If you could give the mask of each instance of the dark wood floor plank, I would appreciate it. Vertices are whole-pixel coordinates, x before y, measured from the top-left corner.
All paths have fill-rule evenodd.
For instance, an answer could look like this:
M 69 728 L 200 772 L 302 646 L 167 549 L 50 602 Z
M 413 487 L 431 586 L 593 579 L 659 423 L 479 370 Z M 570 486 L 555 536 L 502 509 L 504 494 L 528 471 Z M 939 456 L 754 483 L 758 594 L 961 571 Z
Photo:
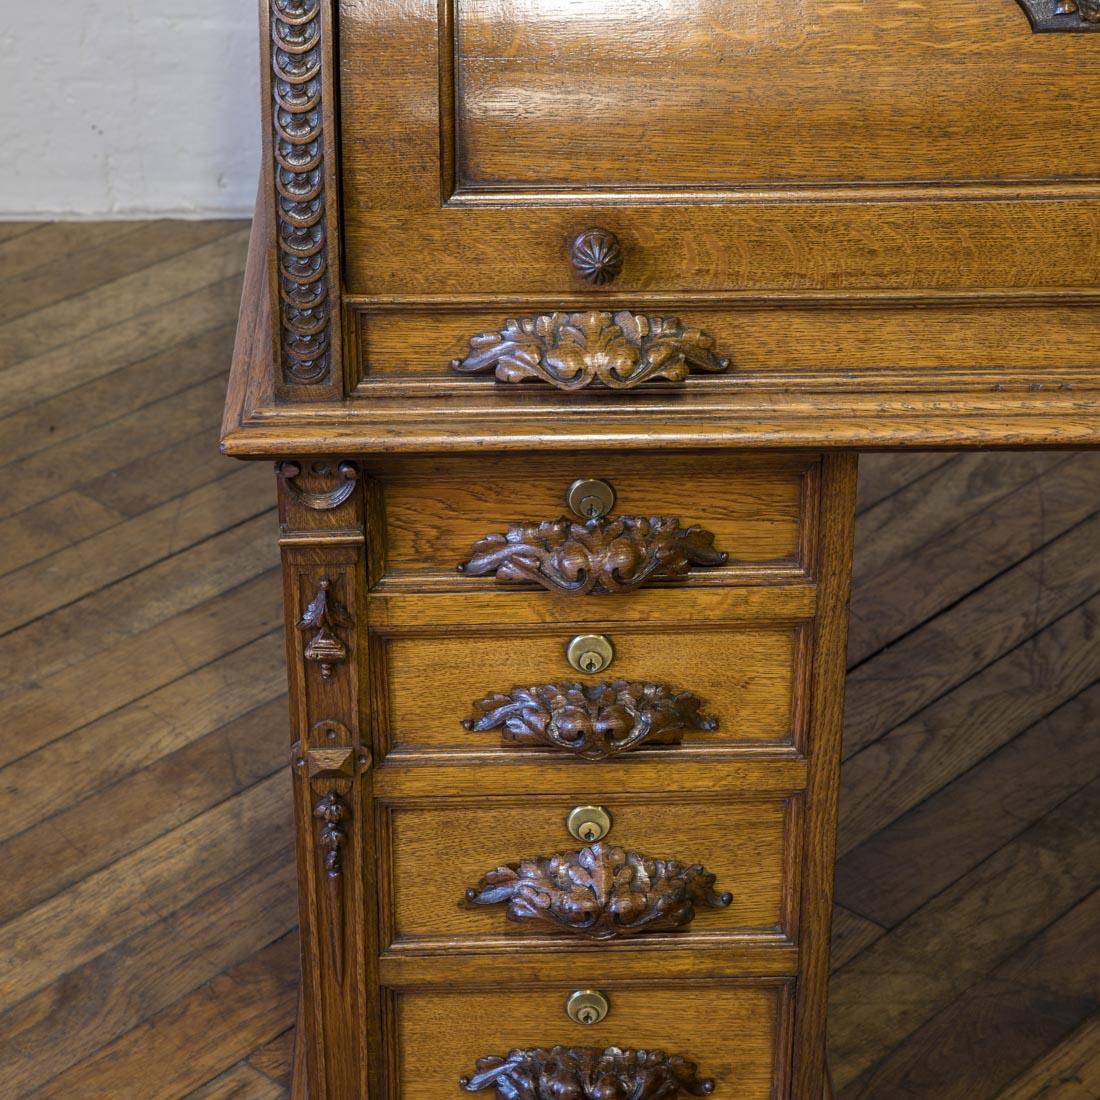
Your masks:
M 292 932 L 296 916 L 291 855 L 285 847 L 240 868 L 240 873 L 210 889 L 189 891 L 184 904 L 169 916 L 152 923 L 44 989 L 27 998 L 0 1017 L 0 1028 L 10 1040 L 0 1046 L 0 1070 L 10 1095 L 23 1096 L 55 1079 L 146 1025 L 150 1019 L 190 997 L 227 970 L 248 962 L 268 945 Z M 184 1045 L 167 1062 L 186 1061 L 192 1052 Z M 210 1077 L 226 1067 L 214 1067 Z
M 1094 641 L 1100 628 L 1100 599 L 1099 595 L 1072 611 L 937 702 L 847 760 L 842 774 L 839 855 L 847 853 L 1016 736 L 1100 679 L 1100 648 Z
M 977 865 L 1088 782 L 1100 775 L 1100 738 L 1082 735 L 1082 731 L 1100 729 L 1100 685 L 1093 686 L 1023 733 L 976 766 L 846 854 L 837 864 L 837 899 L 860 914 L 891 928 Z
M 143 1025 L 33 1094 L 36 1100 L 70 1100 L 75 1096 L 141 1096 L 143 1100 L 174 1100 L 209 1080 L 211 1075 L 243 1058 L 256 1044 L 281 1032 L 295 1009 L 298 984 L 297 937 L 291 933 L 243 963 L 237 965 L 185 999 L 153 1017 Z
M 18 570 L 8 576 L 9 597 L 0 609 L 0 634 L 4 634 L 199 543 L 228 528 L 250 520 L 270 509 L 268 502 L 257 490 L 266 471 L 253 467 L 237 467 L 222 478 Z
M 206 283 L 196 290 L 125 320 L 110 320 L 90 336 L 46 350 L 40 350 L 32 358 L 7 368 L 0 366 L 0 416 L 7 416 L 23 408 L 84 384 L 127 365 L 146 359 L 206 330 L 220 327 L 231 321 L 239 303 L 244 274 L 234 274 L 227 278 Z
M 248 235 L 248 229 L 238 228 L 215 240 L 108 283 L 0 325 L 0 378 L 4 378 L 22 364 L 53 350 L 82 342 L 110 327 L 166 305 L 242 273 Z
M 285 677 L 282 633 L 271 633 L 79 729 L 59 741 L 52 742 L 0 769 L 0 785 L 7 795 L 0 803 L 0 836 L 8 837 L 102 787 L 115 783 L 281 694 Z M 5 747 L 6 756 L 19 750 Z
M 211 413 L 224 398 L 224 383 L 216 377 L 196 384 L 170 398 L 88 431 L 53 448 L 0 468 L 9 490 L 0 502 L 0 517 L 11 515 L 145 456 L 190 438 L 211 426 Z M 233 468 L 227 461 L 226 472 Z
M 4 463 L 10 464 L 132 413 L 214 377 L 222 380 L 232 352 L 235 326 L 228 323 L 199 333 L 164 351 L 30 406 L 0 420 L 0 436 L 5 440 Z
M 837 970 L 847 962 L 886 934 L 886 928 L 840 905 L 834 906 L 831 942 L 831 965 L 833 970 Z
M 1095 1100 L 1100 1093 L 1100 1012 L 1097 1012 L 1068 1037 L 1045 1054 L 998 1096 L 998 1100 Z
M 294 1047 L 296 1036 L 296 1028 L 288 1028 L 285 1032 L 253 1051 L 247 1058 L 248 1064 L 268 1078 L 288 1093 L 291 1089 L 293 1070 Z
M 857 497 L 857 512 L 861 514 L 875 505 L 956 457 L 953 453 L 897 452 L 899 453 L 861 456 Z
M 219 221 L 185 222 L 168 218 L 156 221 L 136 223 L 115 222 L 115 232 L 105 237 L 93 248 L 78 248 L 66 256 L 64 263 L 46 262 L 15 279 L 7 278 L 0 282 L 0 326 L 26 315 L 154 266 L 172 257 L 218 239 L 241 228 L 240 221 Z
M 972 517 L 1041 475 L 1049 473 L 1068 460 L 1064 453 L 1028 452 L 959 454 L 860 515 L 853 573 L 857 584 L 862 584 L 879 570 L 903 556 L 912 554 L 963 524 Z
M 210 1082 L 187 1094 L 186 1100 L 260 1100 L 282 1100 L 290 1095 L 288 1091 L 254 1069 L 246 1061 L 242 1061 Z
M 198 604 L 255 578 L 278 562 L 278 553 L 272 537 L 277 524 L 272 511 L 244 523 L 27 625 L 0 639 L 0 689 L 5 695 L 32 688 L 41 679 L 53 675 Z M 0 759 L 4 759 L 4 742 L 0 738 Z M 27 653 L 34 653 L 34 664 L 27 663 Z
M 16 1004 L 167 917 L 196 895 L 238 877 L 243 860 L 250 864 L 284 849 L 292 827 L 287 773 L 281 772 L 195 818 L 0 927 L 0 1004 Z
M 842 1091 L 972 986 L 983 979 L 1053 921 L 1100 887 L 1100 845 L 1095 844 L 1100 822 L 1100 780 L 1083 789 L 844 966 L 833 976 L 830 992 L 830 1049 L 835 1081 Z
M 280 695 L 111 785 L 97 789 L 83 799 L 68 803 L 4 842 L 0 865 L 14 869 L 0 898 L 0 923 L 4 923 L 233 796 L 270 775 L 286 763 L 289 726 L 287 697 Z M 73 844 L 73 837 L 95 837 L 93 844 Z
M 845 756 L 849 756 L 903 722 L 1099 591 L 1100 575 L 1090 548 L 1100 545 L 1100 511 L 908 635 L 863 663 L 848 676 L 845 724 Z
M 1100 953 L 1095 948 L 1096 931 L 1100 924 L 1100 893 L 1095 893 L 1040 934 L 986 978 L 972 986 L 894 1050 L 873 1069 L 841 1092 L 842 1100 L 870 1100 L 884 1096 L 904 1096 L 922 1100 L 993 1100 L 1018 1074 L 1044 1052 L 1070 1035 L 1100 1007 Z
M 924 622 L 1096 512 L 1096 487 L 1100 480 L 1100 454 L 1075 454 L 1055 469 L 1024 484 L 939 538 L 876 569 L 873 575 L 862 578 L 853 589 L 849 663 L 855 665 Z
M 0 268 L 4 282 L 15 282 L 30 272 L 47 267 L 56 273 L 72 255 L 93 249 L 105 241 L 138 231 L 143 223 L 138 222 L 126 223 L 98 221 L 87 222 L 0 223 Z
M 205 601 L 130 638 L 125 639 L 53 675 L 40 678 L 25 691 L 0 698 L 0 725 L 8 728 L 34 727 L 34 735 L 22 740 L 25 751 L 46 745 L 174 682 L 279 629 L 282 617 L 278 572 L 272 569 L 236 588 Z
M 80 483 L 77 487 L 0 520 L 0 576 L 103 532 L 119 523 L 225 476 L 233 468 L 217 450 L 215 431 L 207 429 Z

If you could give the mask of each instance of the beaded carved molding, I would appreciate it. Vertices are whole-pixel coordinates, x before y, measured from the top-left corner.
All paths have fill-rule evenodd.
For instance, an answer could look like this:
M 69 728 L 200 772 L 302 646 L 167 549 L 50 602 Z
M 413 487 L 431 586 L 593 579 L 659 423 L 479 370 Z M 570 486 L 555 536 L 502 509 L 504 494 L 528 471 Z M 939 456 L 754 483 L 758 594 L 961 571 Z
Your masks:
M 280 331 L 280 361 L 282 382 L 292 385 L 328 384 L 332 375 L 332 305 L 325 176 L 326 136 L 324 131 L 322 5 L 327 0 L 270 0 L 271 80 L 277 265 Z
M 714 892 L 716 877 L 699 864 L 689 865 L 675 859 L 663 860 L 599 842 L 586 848 L 545 857 L 532 857 L 487 873 L 475 888 L 467 889 L 466 902 L 469 907 L 507 905 L 507 917 L 514 922 L 545 926 L 599 940 L 619 938 L 649 931 L 673 930 L 686 926 L 696 917 L 696 906 L 722 910 L 731 904 L 732 894 Z

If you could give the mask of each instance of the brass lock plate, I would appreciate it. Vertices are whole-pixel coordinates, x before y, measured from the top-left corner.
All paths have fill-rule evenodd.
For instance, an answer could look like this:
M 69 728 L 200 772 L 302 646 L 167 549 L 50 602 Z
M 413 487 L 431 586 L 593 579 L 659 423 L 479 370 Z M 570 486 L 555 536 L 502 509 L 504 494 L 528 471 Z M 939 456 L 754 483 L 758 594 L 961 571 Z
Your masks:
M 598 479 L 578 479 L 571 484 L 566 494 L 566 503 L 575 514 L 585 520 L 600 518 L 610 512 L 615 502 L 615 492 L 609 483 Z
M 567 998 L 565 1007 L 567 1016 L 574 1022 L 586 1026 L 591 1026 L 602 1022 L 608 1014 L 610 1006 L 607 997 L 599 991 L 593 990 L 579 990 L 574 992 Z
M 610 831 L 612 824 L 611 816 L 603 807 L 588 805 L 574 807 L 565 820 L 567 828 L 573 838 L 586 844 L 596 843 L 604 838 Z
M 571 639 L 566 645 L 566 656 L 569 663 L 576 671 L 591 675 L 599 674 L 608 668 L 614 658 L 614 648 L 609 638 L 603 635 L 579 635 Z

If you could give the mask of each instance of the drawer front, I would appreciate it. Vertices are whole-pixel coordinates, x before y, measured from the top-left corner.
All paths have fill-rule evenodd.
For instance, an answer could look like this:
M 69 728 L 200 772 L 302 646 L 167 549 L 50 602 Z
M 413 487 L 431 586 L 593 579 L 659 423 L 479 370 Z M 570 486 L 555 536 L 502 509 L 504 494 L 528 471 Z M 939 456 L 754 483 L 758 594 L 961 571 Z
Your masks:
M 813 543 L 818 461 L 801 458 L 752 459 L 717 455 L 689 459 L 676 456 L 581 454 L 564 459 L 533 455 L 527 459 L 502 459 L 492 464 L 455 458 L 441 463 L 401 466 L 373 465 L 380 520 L 385 530 L 385 561 L 381 572 L 386 581 L 470 590 L 502 584 L 501 572 L 471 566 L 461 575 L 457 568 L 473 560 L 476 546 L 488 536 L 505 535 L 513 525 L 536 525 L 566 517 L 579 525 L 583 521 L 566 500 L 570 485 L 579 478 L 601 479 L 611 486 L 615 497 L 606 521 L 619 517 L 667 517 L 679 523 L 666 537 L 674 541 L 681 532 L 698 526 L 702 533 L 693 543 L 707 543 L 728 559 L 722 564 L 697 561 L 687 546 L 687 575 L 670 580 L 664 568 L 644 585 L 723 584 L 804 576 L 812 567 L 807 549 Z M 643 553 L 664 535 L 619 534 Z M 508 592 L 520 587 L 560 592 L 554 582 L 508 581 Z
M 565 1014 L 564 1003 L 575 987 L 447 992 L 415 992 L 396 995 L 392 1014 L 394 1035 L 391 1067 L 398 1081 L 392 1094 L 406 1100 L 432 1100 L 465 1094 L 458 1084 L 462 1077 L 484 1097 L 537 1095 L 523 1091 L 499 1092 L 477 1072 L 479 1060 L 491 1056 L 506 1058 L 511 1051 L 551 1050 L 555 1047 L 654 1051 L 696 1064 L 695 1075 L 688 1070 L 683 1080 L 713 1081 L 713 1096 L 741 1100 L 770 1100 L 787 1095 L 780 1066 L 787 1038 L 789 991 L 785 985 L 698 984 L 690 989 L 656 983 L 639 987 L 605 989 L 610 1009 L 603 1022 L 590 1026 L 573 1023 Z M 573 1091 L 575 1056 L 561 1051 L 564 1056 L 552 1072 L 552 1082 L 561 1090 L 536 1094 L 575 1098 L 596 1094 Z M 610 1097 L 693 1095 L 689 1092 L 651 1092 L 627 1091 L 637 1079 L 624 1061 L 610 1067 L 623 1072 L 618 1091 L 598 1093 Z
M 352 294 L 387 296 L 546 294 L 598 290 L 571 261 L 572 239 L 595 224 L 619 236 L 624 263 L 610 287 L 627 295 L 656 291 L 979 288 L 1079 285 L 1097 214 L 1068 190 L 1096 184 L 1100 133 L 1075 109 L 1100 60 L 1100 34 L 1034 35 L 1022 5 L 1008 2 L 995 12 L 946 0 L 924 0 L 915 7 L 847 5 L 808 0 L 794 11 L 785 6 L 705 0 L 688 4 L 605 3 L 587 19 L 550 4 L 431 3 L 343 5 L 340 41 L 347 282 Z M 1085 29 L 1086 21 L 1074 14 L 1063 25 Z M 936 111 L 928 111 L 928 88 L 936 88 Z
M 445 941 L 449 947 L 532 949 L 564 942 L 579 946 L 641 940 L 666 933 L 766 937 L 773 941 L 793 940 L 800 854 L 798 798 L 736 801 L 695 800 L 671 801 L 640 797 L 602 797 L 597 787 L 573 799 L 530 796 L 441 803 L 437 805 L 392 804 L 382 808 L 385 893 L 388 901 L 383 941 L 412 948 Z M 604 838 L 590 843 L 571 835 L 566 820 L 577 807 L 597 806 L 608 819 L 583 808 L 577 817 L 611 822 Z
M 786 622 L 722 626 L 686 623 L 642 629 L 624 622 L 482 630 L 454 627 L 433 635 L 419 632 L 375 637 L 375 651 L 386 682 L 376 693 L 374 722 L 380 755 L 402 756 L 437 752 L 498 753 L 512 757 L 527 751 L 564 759 L 581 755 L 591 759 L 602 743 L 610 756 L 662 747 L 763 748 L 802 745 L 809 661 L 810 625 Z M 611 645 L 612 663 L 599 675 L 584 675 L 569 665 L 566 653 L 572 639 L 600 638 Z

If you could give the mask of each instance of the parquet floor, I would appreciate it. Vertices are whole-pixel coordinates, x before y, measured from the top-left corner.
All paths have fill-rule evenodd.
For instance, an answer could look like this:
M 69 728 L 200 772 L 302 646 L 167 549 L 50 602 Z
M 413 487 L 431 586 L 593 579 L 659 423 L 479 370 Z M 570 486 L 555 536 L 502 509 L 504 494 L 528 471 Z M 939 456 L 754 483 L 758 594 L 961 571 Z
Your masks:
M 285 704 L 270 467 L 231 464 L 214 446 L 244 262 L 246 227 L 239 223 L 0 224 L 0 819 L 0 1097 L 273 1098 L 286 1096 L 297 981 Z M 834 1071 L 841 1100 L 1082 1100 L 1100 1097 L 1100 644 L 1100 454 L 867 456 L 862 472 L 831 1024 Z

